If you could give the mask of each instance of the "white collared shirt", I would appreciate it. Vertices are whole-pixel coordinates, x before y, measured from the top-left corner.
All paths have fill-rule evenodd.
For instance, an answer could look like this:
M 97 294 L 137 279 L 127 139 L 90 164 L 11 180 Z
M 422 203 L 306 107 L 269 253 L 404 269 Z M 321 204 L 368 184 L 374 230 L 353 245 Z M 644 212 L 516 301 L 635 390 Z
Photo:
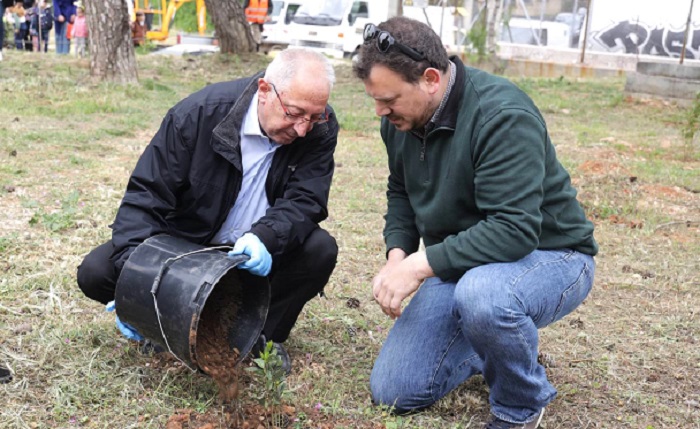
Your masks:
M 241 189 L 235 202 L 221 228 L 211 241 L 218 244 L 232 244 L 245 233 L 249 231 L 252 225 L 264 215 L 269 206 L 265 189 L 265 184 L 275 151 L 280 145 L 273 142 L 263 134 L 258 121 L 258 94 L 256 93 L 253 98 L 243 121 L 240 135 L 243 175 Z

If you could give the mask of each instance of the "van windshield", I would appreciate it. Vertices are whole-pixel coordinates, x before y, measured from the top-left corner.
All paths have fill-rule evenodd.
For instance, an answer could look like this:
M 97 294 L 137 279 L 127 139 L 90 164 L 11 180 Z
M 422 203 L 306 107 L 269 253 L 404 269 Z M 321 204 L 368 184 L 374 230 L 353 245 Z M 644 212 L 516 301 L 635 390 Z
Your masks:
M 296 11 L 300 6 L 297 2 L 286 2 L 286 12 L 285 9 L 285 1 L 281 0 L 272 0 L 273 10 L 269 20 L 266 24 L 277 24 L 282 18 L 284 21 L 285 26 L 290 23 Z M 281 16 L 283 11 L 285 14 L 284 18 Z
M 272 1 L 273 7 L 272 13 L 270 16 L 270 23 L 275 23 L 279 17 L 281 13 L 282 7 L 284 6 L 284 2 L 282 0 L 278 1 Z
M 295 15 L 293 21 L 299 24 L 326 26 L 331 26 L 340 25 L 346 10 L 352 4 L 353 0 L 344 0 L 340 1 L 326 0 L 317 0 L 306 2 L 300 6 Z

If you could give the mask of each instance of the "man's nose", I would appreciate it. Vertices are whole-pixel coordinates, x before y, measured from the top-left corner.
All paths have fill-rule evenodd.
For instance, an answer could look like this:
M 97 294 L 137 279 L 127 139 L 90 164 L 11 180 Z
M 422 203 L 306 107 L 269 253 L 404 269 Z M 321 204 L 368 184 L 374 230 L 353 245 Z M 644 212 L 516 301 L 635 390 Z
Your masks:
M 375 103 L 375 112 L 377 116 L 387 116 L 391 111 L 384 103 L 377 101 Z
M 299 137 L 303 137 L 307 134 L 310 129 L 312 125 L 308 122 L 304 121 L 299 121 L 301 122 L 295 123 L 294 128 L 296 132 Z

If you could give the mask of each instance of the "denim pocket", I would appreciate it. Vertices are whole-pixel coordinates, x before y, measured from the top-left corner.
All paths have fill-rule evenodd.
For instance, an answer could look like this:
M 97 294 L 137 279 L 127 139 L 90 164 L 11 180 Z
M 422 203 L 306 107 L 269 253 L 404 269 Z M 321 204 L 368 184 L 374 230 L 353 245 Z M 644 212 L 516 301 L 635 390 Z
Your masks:
M 576 309 L 586 298 L 592 288 L 593 280 L 593 273 L 592 268 L 588 263 L 584 263 L 583 269 L 574 283 L 564 290 L 557 307 L 549 324 L 556 322 Z

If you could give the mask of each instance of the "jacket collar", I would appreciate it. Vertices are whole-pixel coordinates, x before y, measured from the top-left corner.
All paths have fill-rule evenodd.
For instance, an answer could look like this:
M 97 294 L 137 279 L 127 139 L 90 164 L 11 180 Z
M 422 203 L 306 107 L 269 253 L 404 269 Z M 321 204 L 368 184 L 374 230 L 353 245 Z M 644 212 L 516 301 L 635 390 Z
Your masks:
M 449 93 L 446 101 L 441 101 L 441 106 L 436 110 L 424 129 L 420 130 L 413 130 L 409 131 L 412 135 L 421 140 L 436 130 L 443 129 L 453 130 L 456 129 L 456 123 L 461 99 L 465 91 L 464 84 L 466 80 L 466 73 L 464 65 L 456 55 L 449 58 L 454 66 L 454 80 L 451 87 L 448 87 Z M 450 78 L 452 81 L 452 74 Z
M 244 117 L 257 90 L 257 85 L 258 79 L 264 76 L 264 72 L 260 72 L 252 77 L 228 113 L 220 123 L 216 125 L 212 133 L 211 145 L 215 151 L 223 156 L 233 164 L 236 169 L 242 172 L 242 164 L 240 148 L 240 131 Z
M 432 130 L 443 128 L 455 129 L 460 105 L 465 92 L 466 72 L 465 66 L 457 56 L 453 56 L 449 58 L 456 66 L 456 73 L 454 85 L 450 93 L 446 103 L 438 118 L 436 117 L 435 126 Z

